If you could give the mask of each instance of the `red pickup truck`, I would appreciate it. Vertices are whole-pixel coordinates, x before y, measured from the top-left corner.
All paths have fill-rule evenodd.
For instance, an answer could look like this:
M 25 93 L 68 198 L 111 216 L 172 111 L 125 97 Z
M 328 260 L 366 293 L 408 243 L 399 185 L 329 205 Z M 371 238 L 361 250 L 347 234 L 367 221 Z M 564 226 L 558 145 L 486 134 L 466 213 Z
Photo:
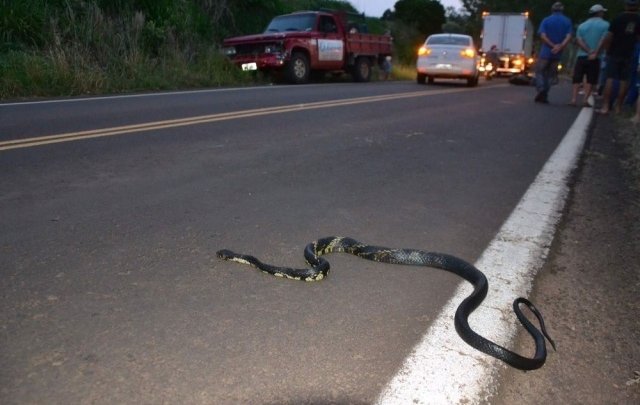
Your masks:
M 350 72 L 356 81 L 366 82 L 371 79 L 373 64 L 382 64 L 386 56 L 392 55 L 392 39 L 390 35 L 378 35 L 363 33 L 364 25 L 349 22 L 348 14 L 344 12 L 304 11 L 275 17 L 262 34 L 228 38 L 223 41 L 223 53 L 245 71 L 270 71 L 282 73 L 287 81 L 297 84 L 308 82 L 312 72 Z

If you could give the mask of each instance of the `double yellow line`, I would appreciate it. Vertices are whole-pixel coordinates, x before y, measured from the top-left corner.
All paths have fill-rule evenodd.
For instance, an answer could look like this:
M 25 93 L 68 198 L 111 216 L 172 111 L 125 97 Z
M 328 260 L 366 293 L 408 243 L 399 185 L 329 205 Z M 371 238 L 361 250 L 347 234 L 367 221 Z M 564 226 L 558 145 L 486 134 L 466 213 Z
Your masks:
M 358 104 L 420 97 L 441 94 L 449 94 L 470 90 L 462 88 L 458 89 L 446 89 L 435 91 L 422 91 L 334 100 L 274 107 L 261 108 L 199 116 L 187 118 L 159 121 L 92 130 L 64 133 L 60 134 L 4 141 L 0 141 L 0 151 L 82 140 L 94 138 L 128 134 L 215 122 L 221 121 L 306 110 L 337 107 Z

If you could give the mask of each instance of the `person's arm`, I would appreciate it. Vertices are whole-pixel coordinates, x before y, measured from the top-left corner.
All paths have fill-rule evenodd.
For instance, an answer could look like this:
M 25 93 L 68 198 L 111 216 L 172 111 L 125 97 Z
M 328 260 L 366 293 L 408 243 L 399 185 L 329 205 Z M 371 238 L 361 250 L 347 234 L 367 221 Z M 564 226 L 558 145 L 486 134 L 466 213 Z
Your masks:
M 545 32 L 541 32 L 540 35 L 541 40 L 548 46 L 552 49 L 555 45 L 548 37 Z
M 579 48 L 580 48 L 588 54 L 589 54 L 593 51 L 586 43 L 581 37 L 577 36 L 576 38 L 576 42 Z
M 607 50 L 611 44 L 612 38 L 613 35 L 611 31 L 608 31 L 602 39 L 599 44 L 595 51 L 594 50 L 595 55 L 599 55 L 603 50 Z
M 573 36 L 571 32 L 570 31 L 559 45 L 558 43 L 558 52 L 562 51 L 566 46 L 570 43 Z

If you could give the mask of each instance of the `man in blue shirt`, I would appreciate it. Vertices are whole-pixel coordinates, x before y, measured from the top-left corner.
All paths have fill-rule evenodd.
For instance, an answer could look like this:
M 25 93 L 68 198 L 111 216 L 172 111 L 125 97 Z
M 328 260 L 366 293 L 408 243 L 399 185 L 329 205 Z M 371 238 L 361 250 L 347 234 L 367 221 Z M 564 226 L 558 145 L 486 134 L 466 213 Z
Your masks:
M 572 24 L 570 19 L 563 14 L 564 7 L 561 2 L 557 2 L 552 5 L 552 14 L 545 18 L 542 22 L 538 31 L 542 43 L 538 57 L 535 75 L 535 83 L 537 91 L 535 102 L 544 103 L 548 103 L 548 93 L 551 85 L 551 81 L 556 78 L 558 64 L 562 55 L 562 52 L 571 40 L 572 34 Z

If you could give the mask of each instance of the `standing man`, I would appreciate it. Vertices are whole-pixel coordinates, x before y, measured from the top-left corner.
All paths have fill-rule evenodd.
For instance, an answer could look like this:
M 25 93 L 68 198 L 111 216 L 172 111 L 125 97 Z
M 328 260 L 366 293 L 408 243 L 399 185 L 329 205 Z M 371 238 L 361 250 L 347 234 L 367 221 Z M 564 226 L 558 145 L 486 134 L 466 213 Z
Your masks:
M 638 15 L 638 0 L 625 0 L 625 11 L 614 19 L 611 23 L 607 34 L 597 50 L 603 49 L 607 49 L 606 79 L 603 97 L 603 103 L 602 108 L 598 111 L 602 114 L 608 114 L 611 100 L 614 79 L 619 81 L 619 88 L 614 107 L 614 112 L 619 113 L 628 89 L 629 81 L 631 77 L 633 65 L 633 57 L 636 44 L 640 36 L 640 15 Z
M 535 81 L 537 93 L 534 101 L 540 103 L 548 103 L 548 93 L 551 85 L 551 81 L 557 76 L 557 69 L 563 50 L 570 42 L 572 35 L 572 24 L 569 18 L 563 14 L 564 7 L 561 2 L 557 2 L 552 5 L 552 14 L 545 18 L 542 22 L 538 31 L 542 43 L 538 57 L 535 75 Z
M 603 19 L 604 14 L 607 10 L 601 4 L 596 4 L 591 7 L 589 11 L 590 18 L 580 24 L 576 32 L 576 42 L 578 46 L 577 57 L 573 74 L 573 84 L 571 104 L 576 106 L 579 87 L 586 75 L 586 82 L 584 86 L 584 97 L 583 106 L 587 107 L 591 107 L 588 101 L 592 91 L 593 86 L 597 86 L 600 69 L 600 54 L 596 52 L 609 29 L 609 23 Z

